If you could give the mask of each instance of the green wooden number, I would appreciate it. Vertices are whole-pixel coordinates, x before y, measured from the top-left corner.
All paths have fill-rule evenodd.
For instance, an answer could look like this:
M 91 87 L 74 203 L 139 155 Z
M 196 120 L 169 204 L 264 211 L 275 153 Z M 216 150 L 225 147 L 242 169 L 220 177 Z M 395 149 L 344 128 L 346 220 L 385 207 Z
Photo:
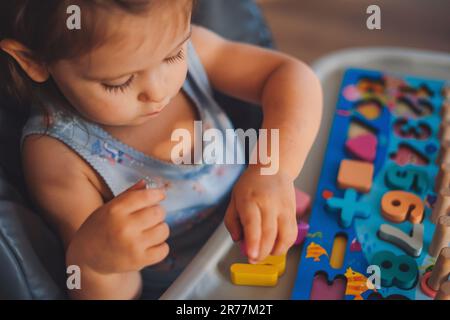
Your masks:
M 390 287 L 395 286 L 401 289 L 411 289 L 416 285 L 418 276 L 418 267 L 416 261 L 411 257 L 407 255 L 402 255 L 398 256 L 388 251 L 379 251 L 372 258 L 371 264 L 379 266 L 381 270 L 381 285 L 384 287 Z
M 426 172 L 410 166 L 401 167 L 396 165 L 392 165 L 386 170 L 385 177 L 385 182 L 387 186 L 391 189 L 399 189 L 407 191 L 411 191 L 416 193 L 421 194 L 427 190 L 429 182 Z

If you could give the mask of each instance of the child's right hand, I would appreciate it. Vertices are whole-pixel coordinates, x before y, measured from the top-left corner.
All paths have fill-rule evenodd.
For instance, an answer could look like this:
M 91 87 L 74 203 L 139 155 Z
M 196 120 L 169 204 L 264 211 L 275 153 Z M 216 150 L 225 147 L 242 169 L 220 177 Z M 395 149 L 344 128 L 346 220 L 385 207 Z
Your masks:
M 86 267 L 93 271 L 103 274 L 121 273 L 141 270 L 144 267 L 155 264 L 163 260 L 169 254 L 169 247 L 166 241 L 169 236 L 169 226 L 164 222 L 165 216 L 165 211 L 159 204 L 165 197 L 164 189 L 146 189 L 144 180 L 142 180 L 93 212 L 76 233 L 69 245 L 67 252 L 67 260 L 73 263 L 79 263 L 80 268 Z

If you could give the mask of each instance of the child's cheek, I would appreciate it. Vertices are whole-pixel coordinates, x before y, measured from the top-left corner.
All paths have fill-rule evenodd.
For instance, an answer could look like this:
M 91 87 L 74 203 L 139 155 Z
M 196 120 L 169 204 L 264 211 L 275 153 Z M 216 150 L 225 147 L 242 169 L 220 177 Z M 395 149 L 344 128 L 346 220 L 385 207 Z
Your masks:
M 97 94 L 86 94 L 81 100 L 79 106 L 79 111 L 90 120 L 105 125 L 116 125 L 125 124 L 135 116 L 135 103 L 131 102 L 129 96 L 127 101 L 124 97 L 128 95 L 120 93 L 116 94 L 109 93 L 105 91 Z
M 176 79 L 176 81 L 171 82 L 174 83 L 174 88 L 171 89 L 174 93 L 180 90 L 184 83 L 186 79 L 188 70 L 188 65 L 186 61 L 182 63 L 181 62 L 178 68 L 174 68 L 173 72 L 171 75 L 171 79 Z

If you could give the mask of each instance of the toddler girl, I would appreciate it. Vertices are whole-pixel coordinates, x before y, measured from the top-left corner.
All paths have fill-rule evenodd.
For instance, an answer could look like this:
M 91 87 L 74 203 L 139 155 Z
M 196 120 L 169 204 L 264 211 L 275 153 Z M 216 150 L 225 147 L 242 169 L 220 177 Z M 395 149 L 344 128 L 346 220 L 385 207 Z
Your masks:
M 249 45 L 228 41 L 203 28 L 190 25 L 193 0 L 5 0 L 0 3 L 0 76 L 2 89 L 29 110 L 29 118 L 23 130 L 21 145 L 24 175 L 31 198 L 60 236 L 66 249 L 66 264 L 79 266 L 81 273 L 81 289 L 68 290 L 69 297 L 80 299 L 109 299 L 158 298 L 180 273 L 223 219 L 234 241 L 245 239 L 250 263 L 255 263 L 271 255 L 285 254 L 296 238 L 295 196 L 293 183 L 300 171 L 317 133 L 321 115 L 321 91 L 319 81 L 305 64 L 287 55 Z M 196 137 L 194 121 L 200 121 L 204 129 L 215 129 L 223 133 L 232 126 L 227 116 L 213 99 L 212 88 L 241 99 L 262 105 L 264 116 L 262 129 L 279 129 L 279 141 L 268 141 L 268 150 L 276 142 L 279 152 L 278 171 L 270 175 L 260 174 L 267 164 L 259 160 L 245 168 L 242 164 L 202 163 L 194 152 L 182 152 L 180 156 L 191 159 L 193 164 L 178 164 L 173 161 L 173 151 L 178 142 L 171 138 L 174 130 L 181 129 Z M 69 8 L 79 8 L 80 28 L 69 28 L 70 12 Z M 239 157 L 244 150 L 239 142 L 237 148 L 226 143 L 223 150 L 234 152 Z M 193 139 L 187 150 L 193 150 L 198 139 Z

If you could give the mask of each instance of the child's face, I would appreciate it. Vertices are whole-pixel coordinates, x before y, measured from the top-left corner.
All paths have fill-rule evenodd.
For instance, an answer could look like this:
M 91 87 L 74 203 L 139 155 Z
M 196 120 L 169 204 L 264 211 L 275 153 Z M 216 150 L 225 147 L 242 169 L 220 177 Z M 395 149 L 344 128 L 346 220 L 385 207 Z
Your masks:
M 178 12 L 174 9 L 167 8 L 156 13 L 150 13 L 147 17 L 108 12 L 108 29 L 107 33 L 111 35 L 104 43 L 84 56 L 74 60 L 61 60 L 49 67 L 49 71 L 60 90 L 76 110 L 90 120 L 104 125 L 115 126 L 140 125 L 151 118 L 157 117 L 159 112 L 168 105 L 170 101 L 180 90 L 185 80 L 187 72 L 187 41 L 190 34 L 190 16 L 186 17 L 186 12 Z M 100 14 L 97 19 L 105 18 Z

